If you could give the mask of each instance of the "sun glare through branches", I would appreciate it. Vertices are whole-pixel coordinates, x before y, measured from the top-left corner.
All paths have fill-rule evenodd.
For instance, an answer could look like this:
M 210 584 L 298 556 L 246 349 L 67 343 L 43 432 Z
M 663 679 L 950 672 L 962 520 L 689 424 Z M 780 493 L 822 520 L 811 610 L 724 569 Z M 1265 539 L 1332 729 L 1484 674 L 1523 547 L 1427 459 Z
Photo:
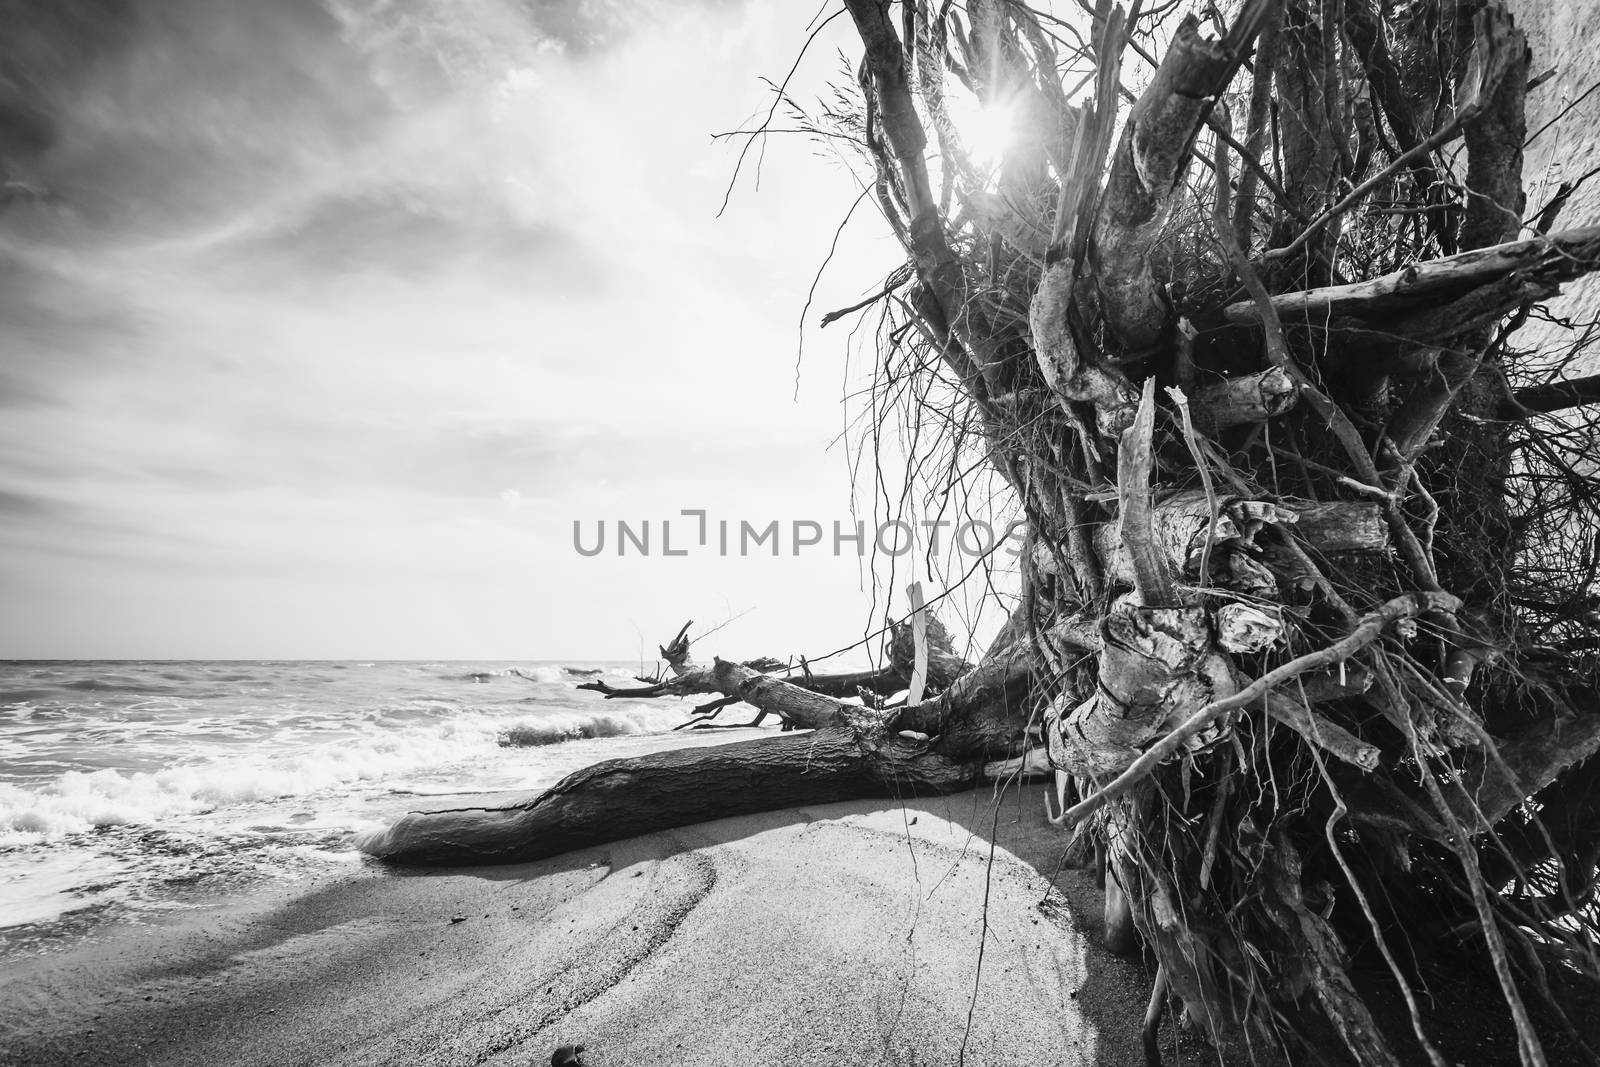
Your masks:
M 998 166 L 1015 139 L 1017 124 L 1017 107 L 1014 101 L 996 101 L 982 102 L 968 94 L 952 93 L 948 100 L 952 120 L 972 163 L 985 172 L 992 173 Z

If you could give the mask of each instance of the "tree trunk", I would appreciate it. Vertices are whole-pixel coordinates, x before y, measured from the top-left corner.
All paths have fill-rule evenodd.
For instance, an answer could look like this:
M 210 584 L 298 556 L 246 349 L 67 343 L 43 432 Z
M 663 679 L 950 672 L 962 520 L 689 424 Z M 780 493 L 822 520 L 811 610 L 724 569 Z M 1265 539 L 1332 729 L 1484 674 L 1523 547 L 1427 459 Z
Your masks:
M 849 726 L 831 726 L 807 733 L 788 734 L 720 746 L 658 753 L 604 761 L 579 771 L 536 797 L 506 805 L 409 814 L 386 829 L 363 836 L 357 844 L 366 853 L 397 864 L 447 866 L 526 862 L 594 845 L 721 818 L 844 799 L 953 792 L 975 784 L 978 770 L 930 755 L 924 745 L 897 737 L 876 751 L 866 749 Z

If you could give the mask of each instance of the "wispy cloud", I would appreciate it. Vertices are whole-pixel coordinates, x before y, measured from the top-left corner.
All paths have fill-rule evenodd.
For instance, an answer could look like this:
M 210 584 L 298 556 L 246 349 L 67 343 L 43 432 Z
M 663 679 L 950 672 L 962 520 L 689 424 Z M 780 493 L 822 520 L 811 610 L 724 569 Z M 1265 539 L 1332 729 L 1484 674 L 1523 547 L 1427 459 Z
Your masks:
M 764 102 L 756 76 L 788 66 L 808 14 L 761 4 L 603 6 L 454 3 L 195 3 L 134 5 L 117 34 L 36 79 L 54 142 L 11 168 L 47 195 L 0 213 L 0 586 L 6 591 L 0 655 L 558 655 L 627 650 L 630 615 L 658 624 L 766 601 L 774 611 L 745 630 L 751 642 L 791 641 L 852 624 L 857 571 L 852 561 L 797 561 L 786 572 L 710 561 L 647 574 L 630 561 L 577 561 L 568 541 L 572 518 L 619 517 L 686 505 L 800 514 L 847 508 L 844 463 L 821 450 L 838 428 L 838 371 L 817 372 L 792 404 L 794 318 L 855 186 L 799 148 L 774 147 L 761 195 L 743 190 L 727 218 L 713 219 L 733 157 L 708 139 Z M 894 258 L 867 226 L 847 241 L 830 285 L 845 304 Z M 809 589 L 839 602 L 801 608 L 781 601 Z

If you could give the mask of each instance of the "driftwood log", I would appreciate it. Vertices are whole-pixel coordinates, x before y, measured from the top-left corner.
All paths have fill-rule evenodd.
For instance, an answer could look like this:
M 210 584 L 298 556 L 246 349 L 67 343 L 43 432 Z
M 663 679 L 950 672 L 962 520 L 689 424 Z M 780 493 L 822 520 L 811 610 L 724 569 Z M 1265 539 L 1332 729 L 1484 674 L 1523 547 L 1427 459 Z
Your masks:
M 1011 633 L 1001 635 L 1006 647 L 992 650 L 979 668 L 967 670 L 939 695 L 913 707 L 880 709 L 838 699 L 745 665 L 717 659 L 702 668 L 688 658 L 687 626 L 664 651 L 680 673 L 673 682 L 632 692 L 653 697 L 713 693 L 747 704 L 802 732 L 706 748 L 606 761 L 575 773 L 545 793 L 509 804 L 411 815 L 361 842 L 364 852 L 399 863 L 456 865 L 531 860 L 590 845 L 722 817 L 832 799 L 950 793 L 1023 769 L 1010 758 L 1024 750 L 1032 678 L 1043 668 L 1030 642 Z M 581 687 L 607 692 L 603 682 Z M 1041 758 L 1032 769 L 1047 770 Z

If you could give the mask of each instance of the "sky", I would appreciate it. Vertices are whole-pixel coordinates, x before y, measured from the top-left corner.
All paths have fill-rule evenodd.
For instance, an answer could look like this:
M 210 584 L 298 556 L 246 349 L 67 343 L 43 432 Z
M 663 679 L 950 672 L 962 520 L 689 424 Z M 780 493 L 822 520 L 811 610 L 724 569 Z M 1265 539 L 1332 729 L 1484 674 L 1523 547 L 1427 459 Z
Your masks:
M 685 620 L 726 628 L 701 646 L 707 655 L 816 654 L 857 638 L 885 609 L 852 545 L 792 551 L 789 522 L 853 522 L 840 397 L 861 359 L 842 325 L 818 332 L 819 314 L 869 293 L 901 257 L 869 200 L 842 234 L 814 295 L 803 360 L 797 361 L 797 321 L 859 186 L 851 173 L 803 138 L 773 138 L 757 175 L 749 160 L 719 218 L 739 144 L 710 138 L 758 116 L 804 40 L 814 7 L 756 2 L 539 4 L 481 0 L 64 0 L 35 6 L 8 45 L 17 76 L 0 88 L 0 154 L 13 195 L 0 213 L 0 658 L 631 658 L 667 640 Z M 820 92 L 853 42 L 842 17 L 822 32 L 795 80 L 802 97 Z M 785 523 L 780 556 L 715 552 L 717 520 Z M 683 557 L 662 554 L 660 521 L 673 518 L 675 548 L 698 522 L 683 509 L 705 509 L 714 535 Z M 616 520 L 653 525 L 652 553 L 616 556 Z M 602 519 L 611 527 L 605 552 L 587 557 L 574 549 L 574 521 L 591 544 Z
M 818 655 L 875 628 L 914 576 L 944 587 L 907 558 L 863 560 L 831 531 L 875 516 L 869 495 L 855 493 L 840 396 L 860 387 L 873 353 L 845 323 L 819 331 L 820 314 L 869 294 L 902 257 L 868 198 L 836 234 L 861 193 L 857 177 L 808 139 L 777 136 L 748 159 L 721 214 L 742 141 L 710 136 L 758 121 L 821 11 L 838 6 L 711 0 L 0 0 L 0 351 L 0 658 L 646 659 L 689 618 L 706 655 Z M 1534 98 L 1530 201 L 1538 204 L 1595 124 L 1561 117 L 1593 79 L 1536 7 L 1523 11 L 1559 76 Z M 860 48 L 845 16 L 821 28 L 791 85 L 803 101 L 844 77 Z M 650 552 L 619 555 L 618 520 L 652 532 Z M 740 553 L 741 523 L 758 532 L 780 522 L 779 556 L 762 543 Z M 819 524 L 823 544 L 794 549 L 794 522 Z M 718 550 L 719 521 L 733 530 L 729 552 Z M 796 324 L 810 301 L 802 360 Z M 970 617 L 940 609 L 960 635 Z

